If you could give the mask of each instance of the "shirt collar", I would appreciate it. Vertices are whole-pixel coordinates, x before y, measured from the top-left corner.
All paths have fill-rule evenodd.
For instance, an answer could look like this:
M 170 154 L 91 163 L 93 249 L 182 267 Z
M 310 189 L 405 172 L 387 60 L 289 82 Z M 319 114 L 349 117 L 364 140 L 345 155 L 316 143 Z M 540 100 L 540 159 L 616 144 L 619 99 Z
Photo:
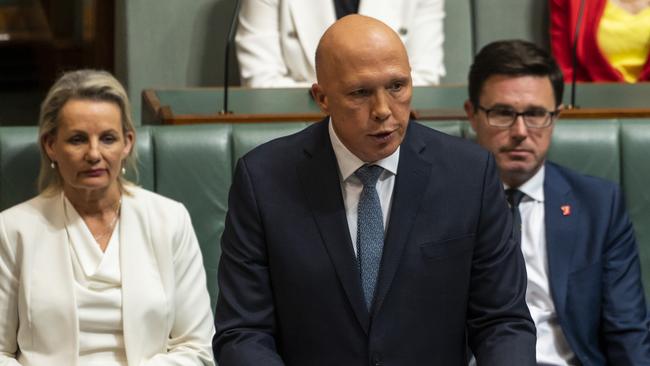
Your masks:
M 396 176 L 398 167 L 400 148 L 399 146 L 394 153 L 383 159 L 373 162 L 364 162 L 351 152 L 341 141 L 335 132 L 330 118 L 328 121 L 328 129 L 331 142 L 338 164 L 340 176 L 342 181 L 346 181 L 351 176 L 362 166 L 367 163 L 372 163 L 375 165 L 381 166 L 386 171 Z
M 544 191 L 543 186 L 545 174 L 545 166 L 543 163 L 540 168 L 532 177 L 517 188 L 519 190 L 532 199 L 539 202 L 544 202 Z M 505 184 L 504 184 L 505 189 L 512 188 Z

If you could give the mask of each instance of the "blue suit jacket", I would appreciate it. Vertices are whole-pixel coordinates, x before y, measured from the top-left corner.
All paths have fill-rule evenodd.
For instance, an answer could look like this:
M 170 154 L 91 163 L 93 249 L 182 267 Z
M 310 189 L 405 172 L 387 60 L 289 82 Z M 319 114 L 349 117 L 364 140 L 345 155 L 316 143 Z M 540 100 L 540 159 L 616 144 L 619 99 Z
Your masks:
M 559 321 L 569 344 L 582 365 L 650 365 L 650 340 L 648 316 L 641 280 L 638 252 L 631 222 L 626 212 L 622 195 L 617 185 L 602 179 L 582 175 L 552 163 L 547 162 L 544 185 L 545 199 L 545 218 L 550 286 Z M 563 213 L 562 206 L 569 206 L 569 214 Z
M 296 134 L 258 147 L 239 161 L 231 188 L 219 270 L 220 293 L 215 313 L 216 334 L 212 345 L 220 366 L 241 365 L 461 365 L 466 364 L 466 338 L 481 365 L 515 366 L 534 365 L 535 331 L 525 303 L 525 268 L 520 251 L 509 238 L 511 221 L 493 158 L 478 146 L 411 122 L 401 147 L 392 205 L 374 303 L 369 312 L 365 306 L 354 252 L 347 224 L 336 159 L 329 138 L 327 122 L 323 120 Z

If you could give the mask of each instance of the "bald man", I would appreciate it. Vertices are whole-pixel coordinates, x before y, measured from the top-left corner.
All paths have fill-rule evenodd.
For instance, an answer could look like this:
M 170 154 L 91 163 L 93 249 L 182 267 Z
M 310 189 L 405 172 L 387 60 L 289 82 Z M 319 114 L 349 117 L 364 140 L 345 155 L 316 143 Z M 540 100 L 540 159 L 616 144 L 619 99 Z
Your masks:
M 312 86 L 313 97 L 329 117 L 294 135 L 263 144 L 239 160 L 231 189 L 218 278 L 220 293 L 215 313 L 214 353 L 220 366 L 243 365 L 350 366 L 365 365 L 466 365 L 468 342 L 480 365 L 517 366 L 535 364 L 535 330 L 525 303 L 526 276 L 521 252 L 510 239 L 510 217 L 492 156 L 475 145 L 408 121 L 412 89 L 408 56 L 398 36 L 382 22 L 354 14 L 336 22 L 322 37 L 317 52 L 317 83 Z

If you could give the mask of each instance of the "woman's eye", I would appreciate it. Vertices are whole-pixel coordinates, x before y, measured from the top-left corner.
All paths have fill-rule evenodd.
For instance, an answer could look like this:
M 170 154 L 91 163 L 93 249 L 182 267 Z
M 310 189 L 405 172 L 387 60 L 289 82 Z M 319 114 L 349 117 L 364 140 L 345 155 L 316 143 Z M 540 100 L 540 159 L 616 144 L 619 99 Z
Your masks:
M 74 135 L 68 139 L 68 142 L 72 144 L 77 145 L 85 142 L 85 138 L 82 136 L 78 135 Z
M 101 138 L 102 142 L 108 144 L 113 143 L 117 141 L 117 139 L 115 136 L 111 135 L 106 135 Z

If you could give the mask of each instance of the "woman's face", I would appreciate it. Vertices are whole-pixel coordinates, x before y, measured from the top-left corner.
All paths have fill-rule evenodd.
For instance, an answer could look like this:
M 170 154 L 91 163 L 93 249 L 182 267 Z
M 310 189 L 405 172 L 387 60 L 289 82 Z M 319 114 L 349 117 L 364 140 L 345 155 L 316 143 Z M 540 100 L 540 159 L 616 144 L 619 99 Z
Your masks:
M 117 181 L 122 167 L 122 162 L 128 155 L 132 147 L 134 138 L 133 132 L 123 133 L 120 108 L 117 104 L 110 102 L 79 99 L 72 99 L 65 103 L 58 117 L 58 126 L 55 134 L 44 136 L 44 147 L 51 161 L 55 162 L 63 183 L 64 192 L 77 191 L 89 191 L 119 189 Z

